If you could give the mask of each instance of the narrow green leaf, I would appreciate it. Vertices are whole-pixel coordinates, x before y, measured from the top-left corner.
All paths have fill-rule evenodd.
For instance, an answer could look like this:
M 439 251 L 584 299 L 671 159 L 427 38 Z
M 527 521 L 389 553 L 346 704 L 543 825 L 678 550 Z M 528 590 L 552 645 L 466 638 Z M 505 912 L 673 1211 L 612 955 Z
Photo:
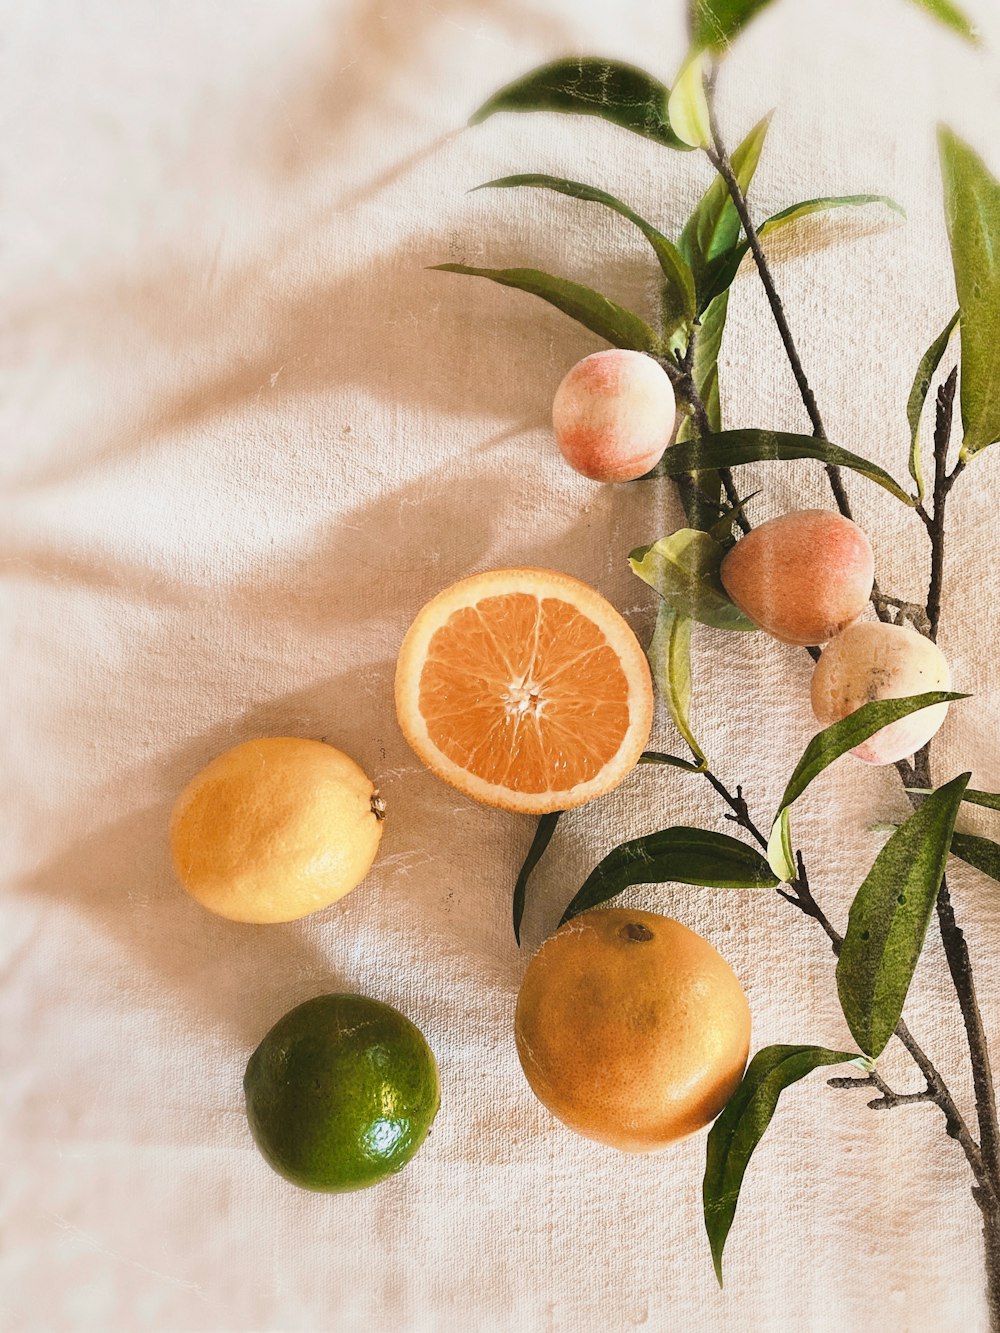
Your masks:
M 632 312 L 585 286 L 533 269 L 499 269 L 477 268 L 460 264 L 443 264 L 431 267 L 435 270 L 481 277 L 540 297 L 616 347 L 656 354 L 661 350 L 660 340 L 652 328 Z
M 762 238 L 798 221 L 804 217 L 823 212 L 849 207 L 858 207 L 881 204 L 905 218 L 906 214 L 905 209 L 890 197 L 876 194 L 853 194 L 855 195 L 821 197 L 791 205 L 768 218 L 757 231 Z
M 752 847 L 725 834 L 683 826 L 676 826 L 623 843 L 606 856 L 592 872 L 565 911 L 560 924 L 584 911 L 601 904 L 629 887 L 641 884 L 678 883 L 727 889 L 773 889 L 778 883 L 763 857 Z
M 706 1168 L 703 1186 L 704 1218 L 717 1278 L 722 1285 L 722 1259 L 724 1247 L 734 1218 L 744 1176 L 751 1157 L 772 1119 L 782 1092 L 818 1067 L 849 1063 L 870 1071 L 872 1064 L 861 1055 L 812 1046 L 775 1045 L 764 1048 L 755 1055 L 733 1097 L 713 1125 L 706 1143 Z
M 690 749 L 700 770 L 707 768 L 707 760 L 694 736 L 690 723 L 691 683 L 691 621 L 662 603 L 658 609 L 656 621 L 648 652 L 653 678 L 665 702 L 674 725 Z
M 967 788 L 963 797 L 963 802 L 994 810 L 1000 810 L 1000 794 L 981 791 Z M 918 787 L 909 787 L 904 789 L 909 793 L 921 795 L 931 795 L 934 789 Z
M 789 809 L 785 806 L 781 809 L 772 826 L 767 845 L 767 860 L 775 875 L 784 883 L 790 883 L 795 877 L 796 871 L 791 836 Z
M 635 549 L 629 556 L 629 564 L 635 574 L 661 595 L 666 605 L 680 615 L 715 628 L 751 632 L 757 628 L 727 597 L 718 572 L 726 552 L 720 544 L 706 532 L 687 528 L 679 530 L 648 547 Z
M 828 442 L 809 436 L 757 429 L 743 429 L 722 432 L 668 447 L 662 459 L 648 476 L 673 476 L 706 468 L 730 467 L 762 461 L 786 461 L 810 458 L 854 471 L 874 482 L 910 507 L 914 502 L 884 469 L 861 457 Z
M 951 836 L 951 854 L 996 880 L 1000 881 L 1000 845 L 990 839 L 980 836 L 956 832 Z M 871 832 L 892 832 L 900 826 L 896 823 L 881 823 L 872 826 Z M 969 800 L 968 789 L 962 800 Z
M 720 433 L 722 429 L 722 420 L 718 370 L 718 363 L 728 310 L 728 292 L 712 301 L 702 313 L 696 331 L 696 339 L 692 370 L 694 382 L 703 403 L 713 432 Z M 686 420 L 677 436 L 680 443 L 690 437 L 691 431 Z
M 917 5 L 974 44 L 979 44 L 980 38 L 977 30 L 961 10 L 949 0 L 913 0 Z
M 540 815 L 535 833 L 515 885 L 513 900 L 513 925 L 516 942 L 520 946 L 520 931 L 525 905 L 528 880 L 546 850 L 555 830 L 557 824 L 563 812 L 559 811 Z
M 943 125 L 939 131 L 939 144 L 945 195 L 945 210 L 960 310 L 961 344 L 961 409 L 964 431 L 962 458 L 967 458 L 1000 439 L 1000 184 L 973 150 Z
M 690 773 L 702 773 L 704 770 L 702 765 L 688 760 L 660 752 L 646 751 L 640 757 L 638 763 L 642 765 L 667 766 L 678 768 Z
M 723 52 L 742 29 L 771 0 L 693 0 L 690 6 L 692 37 L 693 43 L 697 46 L 719 52 Z
M 925 492 L 919 435 L 921 416 L 928 391 L 959 319 L 957 311 L 944 329 L 930 346 L 919 364 L 907 405 L 907 416 L 911 433 L 911 444 L 909 458 L 909 471 L 918 488 L 918 499 L 922 502 Z
M 794 204 L 768 218 L 758 229 L 758 236 L 763 239 L 810 215 L 842 208 L 881 204 L 905 217 L 905 210 L 896 202 L 887 196 L 870 194 L 822 197 Z M 729 252 L 715 261 L 703 287 L 705 299 L 713 299 L 731 286 L 749 249 L 749 243 L 744 239 L 735 244 Z
M 743 514 L 748 503 L 758 495 L 759 490 L 740 500 L 736 504 L 723 506 L 722 515 L 708 532 L 718 542 L 725 544 L 732 537 L 732 529 L 739 515 Z
M 888 725 L 924 708 L 961 699 L 969 696 L 950 692 L 934 691 L 915 696 L 873 701 L 863 705 L 846 717 L 817 733 L 808 744 L 787 785 L 770 831 L 767 852 L 769 865 L 785 883 L 794 878 L 795 870 L 792 850 L 789 812 L 792 805 L 818 775 L 837 759 Z
M 691 215 L 678 240 L 678 248 L 694 273 L 699 311 L 704 310 L 712 298 L 712 267 L 725 261 L 740 237 L 741 224 L 724 179 L 718 174 Z M 757 166 L 771 119 L 769 114 L 757 123 L 732 155 L 733 170 L 744 193 L 748 191 Z
M 596 116 L 668 147 L 688 151 L 690 147 L 672 131 L 667 111 L 670 90 L 647 72 L 633 66 L 601 58 L 584 57 L 561 59 L 535 69 L 500 89 L 472 117 L 469 124 L 476 125 L 500 111 L 525 112 L 545 111 Z
M 932 691 L 917 695 L 868 702 L 844 718 L 819 732 L 811 739 L 787 784 L 775 818 L 792 805 L 818 775 L 837 759 L 888 725 L 925 708 L 970 697 L 964 694 L 941 691 Z
M 881 1053 L 898 1024 L 934 908 L 951 844 L 955 820 L 970 774 L 965 773 L 934 792 L 888 839 L 854 898 L 836 971 L 838 994 L 847 1024 L 862 1050 L 874 1058 Z
M 627 205 L 613 195 L 582 183 L 542 174 L 533 173 L 516 175 L 489 181 L 476 189 L 524 187 L 545 188 L 587 202 L 597 203 L 614 211 L 634 224 L 643 234 L 655 253 L 664 277 L 664 325 L 661 336 L 668 338 L 680 327 L 692 320 L 695 310 L 694 278 L 689 266 L 673 243 L 656 228 Z
M 995 841 L 979 836 L 955 832 L 952 836 L 951 845 L 952 853 L 968 864 L 996 880 L 1000 881 L 1000 846 Z
M 682 141 L 693 147 L 707 148 L 712 141 L 709 111 L 704 84 L 705 60 L 701 52 L 695 51 L 682 66 L 668 100 L 668 117 L 674 131 Z
M 983 791 L 967 789 L 964 796 L 965 801 L 975 805 L 1000 811 L 1000 793 L 991 793 Z

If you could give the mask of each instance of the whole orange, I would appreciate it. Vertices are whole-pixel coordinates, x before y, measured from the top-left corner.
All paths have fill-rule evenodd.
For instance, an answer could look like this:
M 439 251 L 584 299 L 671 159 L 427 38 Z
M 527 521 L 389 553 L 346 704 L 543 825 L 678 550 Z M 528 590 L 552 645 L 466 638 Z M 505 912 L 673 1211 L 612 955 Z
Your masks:
M 544 943 L 529 964 L 517 1001 L 515 1036 L 521 1064 L 534 1094 L 559 1120 L 579 1134 L 627 1152 L 654 1152 L 708 1124 L 720 1113 L 740 1083 L 748 1055 L 751 1019 L 746 997 L 732 969 L 708 941 L 680 923 L 658 914 L 630 909 L 596 909 L 572 918 Z

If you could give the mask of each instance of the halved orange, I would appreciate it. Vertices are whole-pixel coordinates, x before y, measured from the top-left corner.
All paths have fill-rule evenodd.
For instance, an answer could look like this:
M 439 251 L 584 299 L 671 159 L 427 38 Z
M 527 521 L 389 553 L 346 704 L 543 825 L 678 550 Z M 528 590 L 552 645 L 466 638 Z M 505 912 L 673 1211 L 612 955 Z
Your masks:
M 646 657 L 631 629 L 611 604 L 593 589 L 568 575 L 548 570 L 517 568 L 495 570 L 469 577 L 445 589 L 424 606 L 403 640 L 395 680 L 396 707 L 402 731 L 420 759 L 438 776 L 476 800 L 513 811 L 540 814 L 579 805 L 616 787 L 635 765 L 648 739 L 653 711 L 652 685 Z

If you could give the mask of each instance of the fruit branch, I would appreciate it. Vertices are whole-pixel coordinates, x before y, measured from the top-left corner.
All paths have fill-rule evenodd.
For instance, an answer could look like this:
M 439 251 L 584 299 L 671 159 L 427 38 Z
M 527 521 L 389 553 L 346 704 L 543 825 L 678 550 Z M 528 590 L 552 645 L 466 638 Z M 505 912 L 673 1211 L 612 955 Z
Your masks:
M 927 529 L 931 545 L 931 571 L 926 604 L 929 637 L 936 641 L 941 611 L 941 598 L 943 579 L 945 524 L 944 518 L 947 496 L 958 474 L 958 467 L 950 476 L 947 471 L 947 454 L 952 432 L 953 413 L 958 371 L 956 366 L 937 392 L 936 419 L 934 442 L 934 466 L 933 517 L 929 516 L 923 506 L 919 507 Z
M 984 1164 L 995 1200 L 1000 1204 L 1000 1126 L 988 1044 L 977 994 L 967 942 L 956 917 L 946 877 L 943 877 L 936 907 L 939 927 L 946 958 L 961 1010 L 968 1043 Z M 938 390 L 934 442 L 934 481 L 932 514 L 922 513 L 931 543 L 931 569 L 927 599 L 928 635 L 935 640 L 940 619 L 945 543 L 945 514 L 947 497 L 963 465 L 960 461 L 948 474 L 947 459 L 951 438 L 958 371 L 956 366 Z M 932 786 L 930 748 L 928 744 L 916 755 L 913 767 L 913 786 L 928 788 Z M 911 793 L 911 801 L 917 803 L 920 798 Z
M 676 363 L 669 358 L 661 358 L 660 363 L 671 378 L 678 395 L 691 411 L 698 437 L 705 437 L 712 434 L 712 426 L 703 400 L 694 381 L 693 366 L 699 325 L 692 328 L 684 353 L 676 353 Z M 728 501 L 736 512 L 736 523 L 745 534 L 750 531 L 751 524 L 739 507 L 739 495 L 730 468 L 721 468 L 718 474 Z M 683 490 L 687 498 L 692 498 L 695 492 L 686 486 Z M 697 486 L 696 481 L 692 477 L 691 486 Z
M 1000 1131 L 988 1046 L 977 998 L 967 943 L 955 915 L 945 877 L 937 901 L 937 914 L 943 945 L 967 1035 L 982 1148 L 978 1146 L 936 1070 L 902 1024 L 895 1031 L 926 1077 L 929 1096 L 945 1113 L 947 1132 L 961 1143 L 978 1185 L 973 1192 L 983 1214 L 992 1327 L 1000 1327 Z M 715 69 L 705 82 L 712 146 L 705 151 L 724 181 L 744 229 L 770 307 L 805 408 L 817 437 L 826 438 L 822 418 L 807 378 L 743 192 L 722 139 L 714 106 Z M 935 641 L 939 625 L 943 580 L 946 497 L 965 464 L 960 460 L 949 475 L 946 465 L 958 371 L 953 371 L 938 393 L 934 456 L 933 515 L 922 505 L 917 507 L 931 540 L 931 573 L 922 631 Z M 784 896 L 821 922 L 837 954 L 842 941 L 815 904 L 798 855 L 799 877 Z M 919 752 L 913 764 L 896 764 L 904 784 L 931 788 L 929 744 Z M 846 518 L 853 516 L 838 468 L 827 466 L 826 470 L 838 508 Z M 910 608 L 883 594 L 875 583 L 871 601 L 880 620 L 890 619 L 888 607 L 895 604 L 902 618 Z M 883 1102 L 882 1110 L 900 1104 L 894 1096 Z
M 778 292 L 744 194 L 721 136 L 716 114 L 714 94 L 716 71 L 714 67 L 706 82 L 706 100 L 713 146 L 705 149 L 706 155 L 724 181 L 741 222 L 804 406 L 816 437 L 828 442 L 825 428 L 813 391 L 806 375 Z M 838 509 L 845 518 L 854 519 L 839 467 L 826 463 L 825 468 Z M 889 618 L 877 580 L 873 585 L 871 599 L 879 619 L 886 622 Z
M 946 1133 L 958 1142 L 963 1150 L 979 1187 L 996 1207 L 1000 1202 L 1000 1186 L 985 1164 L 983 1155 L 942 1076 L 901 1018 L 894 1033 L 916 1064 L 925 1081 L 925 1088 L 916 1093 L 895 1093 L 875 1071 L 862 1080 L 851 1078 L 830 1080 L 832 1087 L 874 1086 L 881 1096 L 868 1104 L 872 1109 L 885 1110 L 926 1100 L 936 1104 L 944 1114 Z M 840 955 L 843 938 L 826 916 L 811 890 L 802 854 L 799 850 L 796 854 L 797 875 L 787 888 L 776 891 L 805 915 L 817 921 L 829 938 L 835 957 Z M 750 815 L 741 785 L 737 785 L 735 794 L 709 769 L 703 775 L 730 808 L 730 818 L 747 832 L 764 850 L 767 846 L 767 839 Z
M 873 1110 L 893 1109 L 898 1106 L 930 1101 L 936 1102 L 935 1092 L 930 1087 L 910 1093 L 898 1093 L 890 1089 L 876 1072 L 857 1078 L 847 1076 L 827 1079 L 828 1086 L 839 1089 L 849 1089 L 873 1087 L 880 1091 L 880 1096 L 868 1102 L 868 1107 Z

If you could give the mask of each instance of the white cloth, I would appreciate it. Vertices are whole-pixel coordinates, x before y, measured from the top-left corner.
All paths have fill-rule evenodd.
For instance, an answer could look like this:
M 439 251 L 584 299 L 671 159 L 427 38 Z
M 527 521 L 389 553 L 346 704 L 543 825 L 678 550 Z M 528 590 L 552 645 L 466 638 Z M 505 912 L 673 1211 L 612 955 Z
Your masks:
M 466 131 L 465 118 L 502 81 L 569 50 L 634 60 L 670 80 L 683 55 L 682 5 L 626 0 L 288 0 L 272 3 L 39 0 L 7 10 L 3 94 L 6 171 L 4 472 L 8 485 L 2 612 L 7 648 L 3 931 L 0 1328 L 59 1333 L 309 1330 L 366 1333 L 659 1330 L 964 1330 L 983 1327 L 978 1220 L 962 1155 L 929 1105 L 879 1115 L 816 1076 L 789 1092 L 748 1172 L 718 1291 L 700 1218 L 703 1135 L 653 1159 L 620 1156 L 558 1127 L 527 1090 L 511 1040 L 514 999 L 526 961 L 598 858 L 621 839 L 675 822 L 731 830 L 706 783 L 669 770 L 639 770 L 618 792 L 564 821 L 531 888 L 522 952 L 511 938 L 510 895 L 532 823 L 470 804 L 418 767 L 395 724 L 391 686 L 396 647 L 418 605 L 452 579 L 492 565 L 531 563 L 567 570 L 597 585 L 647 634 L 653 597 L 627 570 L 626 552 L 679 524 L 680 509 L 664 487 L 599 488 L 567 471 L 546 427 L 553 390 L 570 364 L 603 344 L 533 298 L 425 268 L 444 261 L 545 266 L 648 310 L 654 267 L 640 235 L 603 211 L 543 192 L 465 193 L 508 172 L 549 171 L 610 188 L 674 235 L 711 177 L 707 164 L 590 119 L 510 115 Z M 721 117 L 731 145 L 769 107 L 778 106 L 752 196 L 758 217 L 808 196 L 869 190 L 896 196 L 910 215 L 899 227 L 875 214 L 829 222 L 846 242 L 815 250 L 810 229 L 777 265 L 778 280 L 831 438 L 906 476 L 906 397 L 918 359 L 955 307 L 932 136 L 944 116 L 999 165 L 997 56 L 973 52 L 902 0 L 784 0 L 748 31 L 721 76 Z M 253 928 L 217 921 L 180 892 L 169 867 L 165 831 L 172 799 L 198 767 L 237 740 L 270 733 L 327 737 L 380 781 L 390 811 L 381 856 L 364 885 L 332 911 L 295 925 Z M 401 1175 L 370 1191 L 333 1198 L 299 1192 L 271 1173 L 249 1140 L 240 1085 L 246 1058 L 269 1025 L 302 998 L 343 987 L 396 1003 L 425 1030 L 442 1067 L 443 1105 L 427 1146 Z M 665 887 L 628 896 L 698 928 L 727 956 L 748 991 L 757 1047 L 775 1041 L 848 1045 L 825 937 L 776 896 Z M 697 633 L 695 727 L 718 771 L 766 821 L 811 729 L 806 655 L 763 638 Z M 976 785 L 996 788 L 998 450 L 976 459 L 952 494 L 942 641 L 968 702 L 955 707 L 936 748 L 939 778 L 972 767 Z M 794 815 L 817 895 L 839 925 L 881 839 L 867 828 L 905 809 L 895 776 L 842 761 L 817 782 Z M 728 423 L 804 429 L 805 420 L 754 275 L 735 288 L 721 374 Z M 927 542 L 913 513 L 853 476 L 848 485 L 888 590 L 923 595 Z M 906 1014 L 970 1111 L 962 1033 L 938 943 L 932 937 Z M 959 867 L 953 891 L 974 955 L 988 1031 L 1000 1040 L 997 885 Z M 746 468 L 740 490 L 763 487 L 756 516 L 830 500 L 818 464 Z M 916 1072 L 895 1048 L 882 1063 L 895 1086 L 917 1087 Z M 966 0 L 997 50 L 1000 22 L 992 0 Z M 660 716 L 656 743 L 680 745 Z

